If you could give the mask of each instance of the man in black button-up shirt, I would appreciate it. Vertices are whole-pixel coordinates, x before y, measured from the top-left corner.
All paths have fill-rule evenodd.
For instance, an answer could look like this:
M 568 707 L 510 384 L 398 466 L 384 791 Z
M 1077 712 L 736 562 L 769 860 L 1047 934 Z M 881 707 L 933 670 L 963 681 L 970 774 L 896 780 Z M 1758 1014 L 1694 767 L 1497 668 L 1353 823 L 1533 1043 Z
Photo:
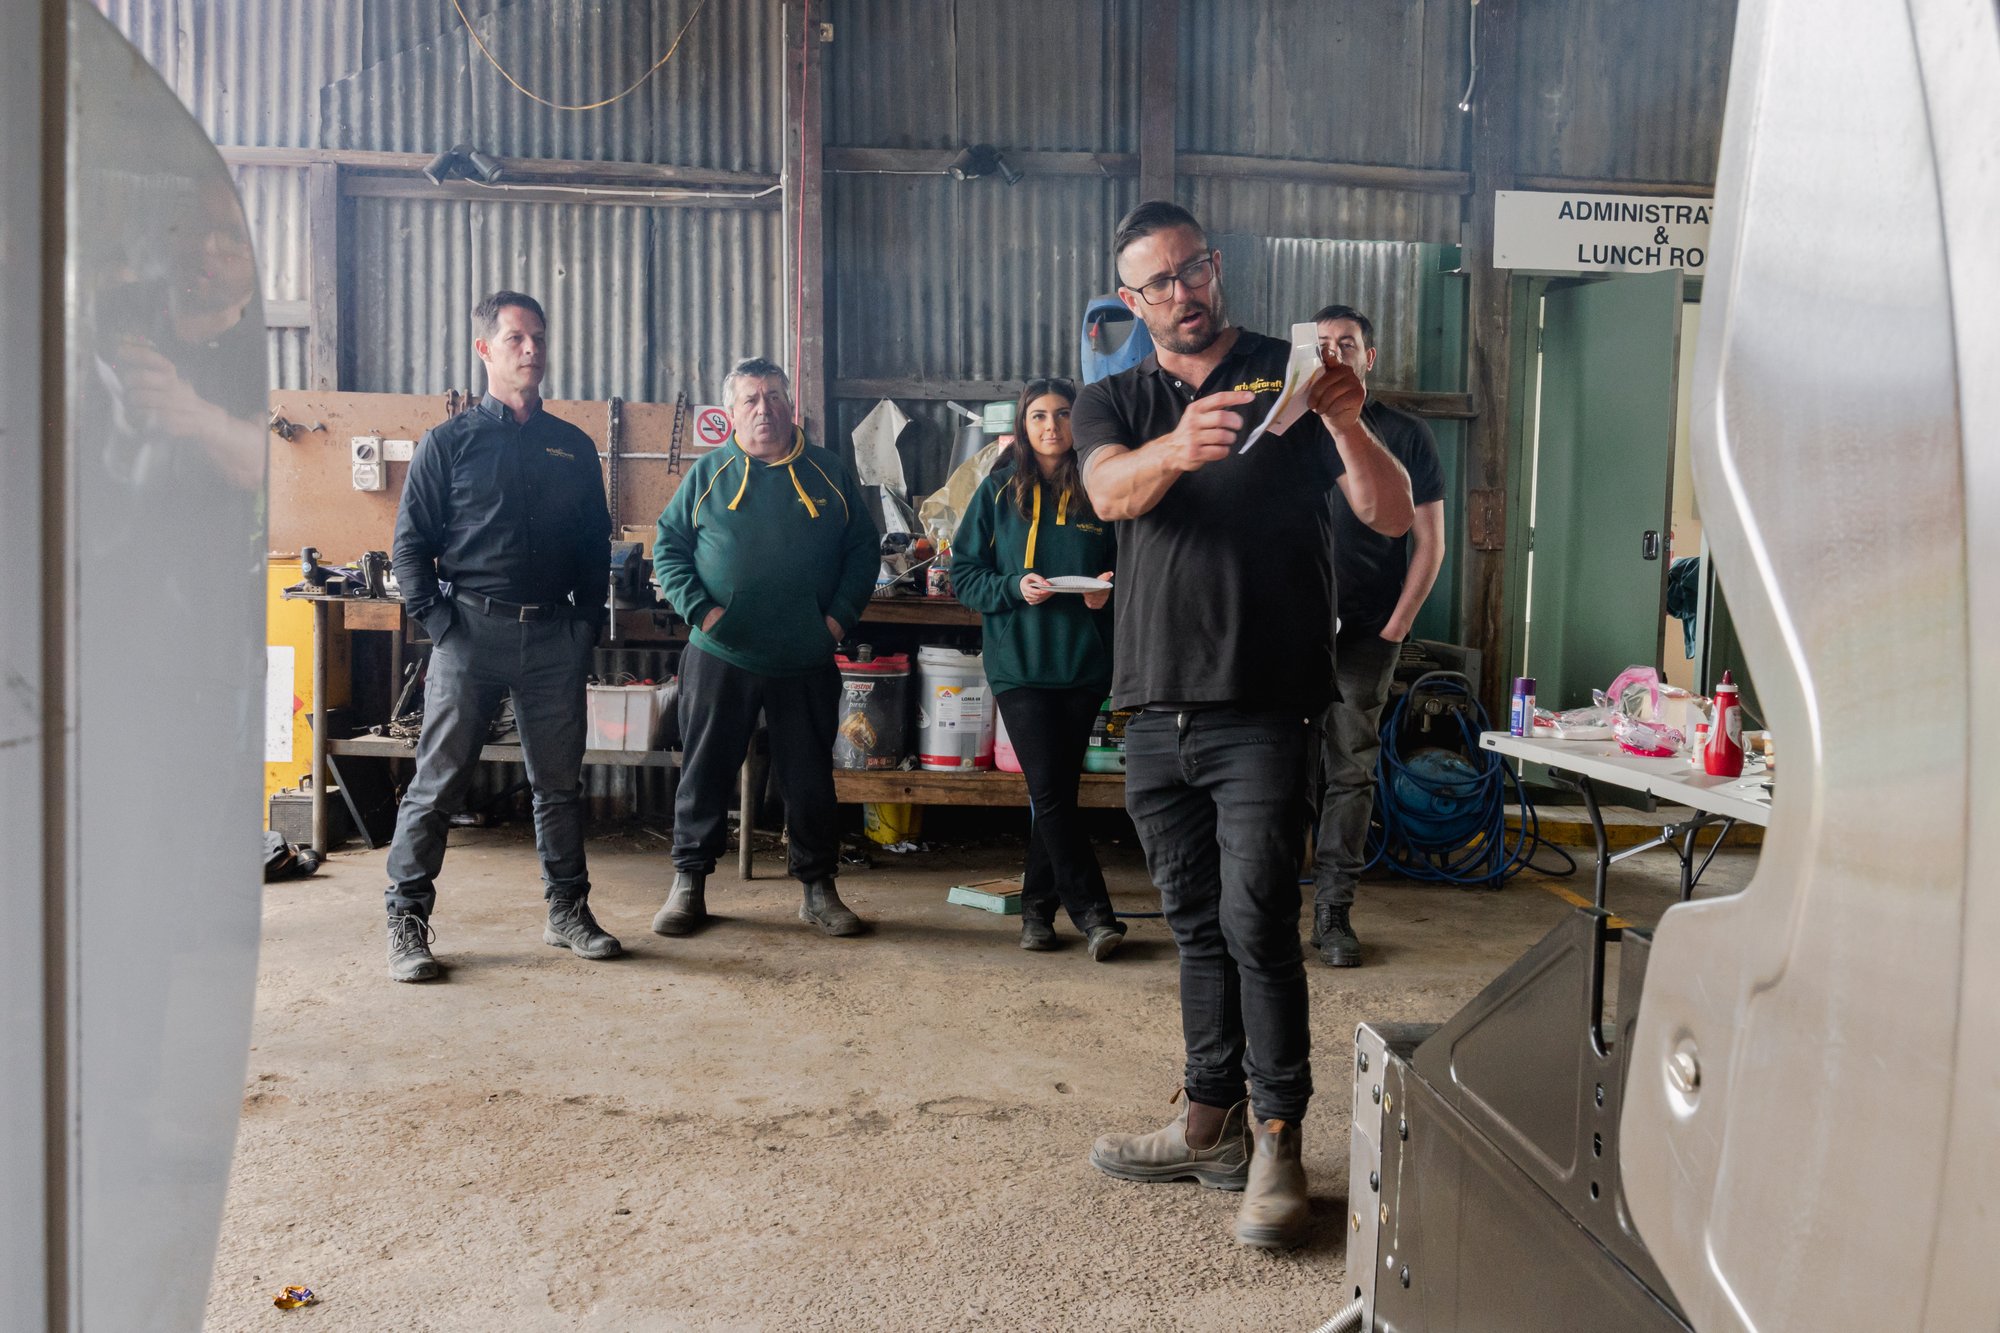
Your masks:
M 544 941 L 592 960 L 617 956 L 620 944 L 598 926 L 589 909 L 580 797 L 589 663 L 605 614 L 610 524 L 595 445 L 583 431 L 543 411 L 540 389 L 546 370 L 547 340 L 543 310 L 531 296 L 500 290 L 475 310 L 476 350 L 487 369 L 488 393 L 479 405 L 426 433 L 411 461 L 396 527 L 393 565 L 409 614 L 422 623 L 434 644 L 425 690 L 425 715 L 413 779 L 405 792 L 388 861 L 389 971 L 395 981 L 425 981 L 441 977 L 428 928 L 450 815 L 460 808 L 494 714 L 511 695 L 533 797 L 536 837 L 549 909 Z

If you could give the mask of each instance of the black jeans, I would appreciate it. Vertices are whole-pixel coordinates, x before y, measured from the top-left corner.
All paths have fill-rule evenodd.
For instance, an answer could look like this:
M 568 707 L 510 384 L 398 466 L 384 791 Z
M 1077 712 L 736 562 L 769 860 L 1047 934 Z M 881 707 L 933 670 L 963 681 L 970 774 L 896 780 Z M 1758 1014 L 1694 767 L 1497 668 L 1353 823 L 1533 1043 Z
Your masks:
M 1022 688 L 1005 690 L 995 697 L 1027 784 L 1031 805 L 1031 827 L 1022 898 L 1023 917 L 1051 923 L 1059 902 L 1080 931 L 1116 923 L 1100 865 L 1085 833 L 1078 805 L 1079 781 L 1091 727 L 1103 701 L 1103 690 Z
M 683 763 L 675 804 L 673 861 L 678 870 L 701 875 L 712 873 L 727 844 L 726 814 L 735 806 L 739 772 L 748 751 L 760 711 L 765 715 L 772 768 L 786 808 L 790 873 L 802 881 L 835 877 L 838 863 L 838 829 L 832 758 L 841 683 L 834 663 L 798 676 L 766 676 L 750 672 L 689 644 L 682 657 L 679 703 Z
M 1308 993 L 1299 934 L 1309 724 L 1300 716 L 1217 708 L 1179 713 L 1149 710 L 1133 718 L 1126 731 L 1127 801 L 1179 950 L 1187 1096 L 1206 1105 L 1228 1107 L 1242 1098 L 1246 1071 L 1257 1116 L 1295 1121 L 1303 1117 L 1312 1092 L 1309 1056 Z
M 386 905 L 391 913 L 410 912 L 429 917 L 436 898 L 434 882 L 445 856 L 449 817 L 461 810 L 494 714 L 511 693 L 533 800 L 535 834 L 547 898 L 581 899 L 588 894 L 580 787 L 587 718 L 586 680 L 596 639 L 585 622 L 564 618 L 524 622 L 457 605 L 452 625 L 432 650 L 424 693 L 424 717 L 416 758 L 416 772 L 405 790 L 388 859 Z
M 1400 644 L 1384 640 L 1374 631 L 1343 633 L 1337 639 L 1336 677 L 1340 698 L 1328 706 L 1324 719 L 1322 751 L 1323 771 L 1314 875 L 1316 907 L 1352 905 L 1356 883 L 1365 860 L 1368 830 L 1375 796 L 1375 769 L 1380 750 L 1379 727 L 1400 652 Z

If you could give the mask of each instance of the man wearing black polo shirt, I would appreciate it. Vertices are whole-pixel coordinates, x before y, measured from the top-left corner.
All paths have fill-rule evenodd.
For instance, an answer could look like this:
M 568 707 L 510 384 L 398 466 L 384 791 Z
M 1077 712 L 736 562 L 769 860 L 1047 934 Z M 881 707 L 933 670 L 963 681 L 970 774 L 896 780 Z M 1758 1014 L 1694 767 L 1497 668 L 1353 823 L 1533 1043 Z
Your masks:
M 589 910 L 580 790 L 586 730 L 586 676 L 605 614 L 610 524 L 596 450 L 588 434 L 544 412 L 540 396 L 548 347 L 543 310 L 533 297 L 500 290 L 475 309 L 476 351 L 486 368 L 489 390 L 480 404 L 426 433 L 412 457 L 396 526 L 392 563 L 407 610 L 433 640 L 415 774 L 405 791 L 386 868 L 390 978 L 411 983 L 440 978 L 428 928 L 450 815 L 459 811 L 493 715 L 511 694 L 533 801 L 535 832 L 549 910 L 543 940 L 588 959 L 612 958 L 622 950 Z
M 1230 326 L 1223 315 L 1220 256 L 1185 209 L 1158 201 L 1142 204 L 1121 221 L 1113 244 L 1122 300 L 1146 324 L 1158 351 L 1135 368 L 1085 388 L 1073 411 L 1073 432 L 1093 507 L 1118 525 L 1121 566 L 1115 630 L 1114 703 L 1141 711 L 1127 729 L 1127 801 L 1180 951 L 1186 1105 L 1175 1121 L 1154 1133 L 1100 1137 L 1090 1160 L 1111 1175 L 1139 1181 L 1189 1180 L 1246 1193 L 1234 1229 L 1239 1243 L 1284 1249 L 1305 1239 L 1308 1215 L 1299 1126 L 1311 1094 L 1307 992 L 1298 930 L 1309 728 L 1332 694 L 1333 588 L 1329 491 L 1338 486 L 1360 519 L 1383 534 L 1402 534 L 1412 522 L 1408 476 L 1358 419 L 1365 393 L 1351 369 L 1335 364 L 1312 387 L 1309 412 L 1285 433 L 1240 445 L 1277 399 L 1291 354 L 1289 344 Z
M 1339 630 L 1336 639 L 1337 698 L 1327 707 L 1323 731 L 1324 774 L 1316 848 L 1313 943 L 1327 967 L 1357 966 L 1362 950 L 1349 918 L 1357 879 L 1364 864 L 1381 719 L 1401 645 L 1436 580 L 1444 558 L 1443 473 L 1433 435 L 1421 419 L 1370 397 L 1362 409 L 1362 421 L 1402 464 L 1410 478 L 1415 518 L 1408 536 L 1386 537 L 1362 523 L 1338 491 L 1332 495 Z M 1372 322 L 1361 312 L 1342 304 L 1324 307 L 1314 318 L 1322 353 L 1347 365 L 1365 384 L 1377 358 Z

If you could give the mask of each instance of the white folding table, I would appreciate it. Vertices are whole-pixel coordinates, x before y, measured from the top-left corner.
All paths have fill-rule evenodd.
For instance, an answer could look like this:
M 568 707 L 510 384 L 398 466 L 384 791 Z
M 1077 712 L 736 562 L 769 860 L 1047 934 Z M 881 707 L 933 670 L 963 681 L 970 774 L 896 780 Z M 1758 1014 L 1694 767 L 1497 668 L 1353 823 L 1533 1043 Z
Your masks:
M 1681 897 L 1685 902 L 1730 830 L 1739 822 L 1766 827 L 1771 810 L 1766 796 L 1768 776 L 1760 765 L 1737 778 L 1713 777 L 1692 766 L 1685 757 L 1647 758 L 1624 752 L 1614 740 L 1566 740 L 1518 737 L 1505 732 L 1485 732 L 1480 735 L 1480 747 L 1517 761 L 1542 764 L 1582 795 L 1593 829 L 1597 855 L 1594 877 L 1594 905 L 1604 910 L 1609 865 L 1638 852 L 1666 845 L 1679 858 Z M 1594 781 L 1637 790 L 1695 811 L 1692 819 L 1665 825 L 1658 837 L 1614 854 L 1610 853 Z M 1719 824 L 1720 830 L 1697 867 L 1694 861 L 1696 835 L 1702 828 Z

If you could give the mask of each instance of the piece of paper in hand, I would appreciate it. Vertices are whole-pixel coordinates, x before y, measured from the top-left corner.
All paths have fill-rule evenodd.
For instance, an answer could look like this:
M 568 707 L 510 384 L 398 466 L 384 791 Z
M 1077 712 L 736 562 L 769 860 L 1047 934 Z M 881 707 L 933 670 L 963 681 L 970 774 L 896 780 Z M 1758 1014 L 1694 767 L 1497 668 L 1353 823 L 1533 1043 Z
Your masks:
M 1317 326 L 1311 322 L 1292 325 L 1292 347 L 1284 384 L 1279 396 L 1263 422 L 1257 426 L 1245 440 L 1239 452 L 1247 452 L 1255 442 L 1266 434 L 1282 434 L 1298 421 L 1309 408 L 1308 396 L 1310 388 L 1322 370 L 1317 341 Z
M 852 433 L 858 477 L 862 484 L 880 486 L 900 499 L 907 500 L 907 484 L 896 442 L 909 420 L 893 401 L 884 399 L 873 408 Z

